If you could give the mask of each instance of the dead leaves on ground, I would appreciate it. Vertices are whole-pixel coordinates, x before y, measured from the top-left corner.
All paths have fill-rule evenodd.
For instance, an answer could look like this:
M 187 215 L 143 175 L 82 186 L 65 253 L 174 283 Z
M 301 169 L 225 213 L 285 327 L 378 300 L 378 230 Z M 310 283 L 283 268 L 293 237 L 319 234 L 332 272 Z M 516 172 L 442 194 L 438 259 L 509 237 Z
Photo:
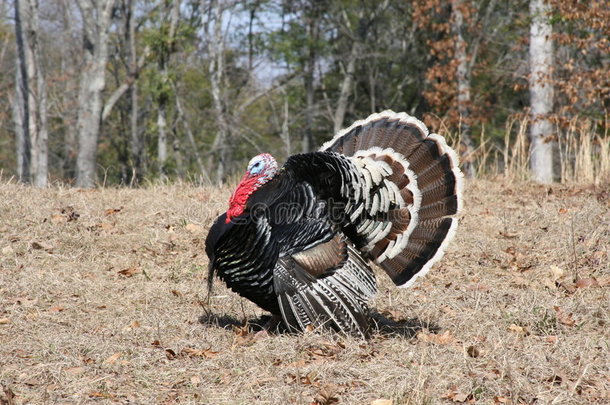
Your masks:
M 52 254 L 54 249 L 53 246 L 46 242 L 32 241 L 30 243 L 30 249 L 35 250 L 43 250 L 47 252 Z
M 532 261 L 524 258 L 525 256 L 516 252 L 513 247 L 509 247 L 506 251 L 512 257 L 509 265 L 504 267 L 511 270 L 512 277 L 511 284 L 516 287 L 523 288 L 537 287 L 552 290 L 559 289 L 569 295 L 576 293 L 577 291 L 591 288 L 610 287 L 610 276 L 601 278 L 597 278 L 592 276 L 573 278 L 573 272 L 569 271 L 562 267 L 553 264 L 548 266 L 538 266 Z
M 393 405 L 393 400 L 389 399 L 375 399 L 377 400 L 373 400 L 370 405 Z
M 576 322 L 573 318 L 573 314 L 571 313 L 565 313 L 560 306 L 553 306 L 556 316 L 558 322 L 566 326 L 573 327 L 576 323 Z
M 123 207 L 119 207 L 121 208 L 109 208 L 104 211 L 104 215 L 106 216 L 110 216 L 118 213 L 122 211 Z
M 4 395 L 0 397 L 0 404 L 5 405 L 15 405 L 17 404 L 16 399 L 15 401 L 16 396 L 10 387 L 5 387 L 3 384 L 2 388 L 3 388 Z
M 66 206 L 58 209 L 58 213 L 52 214 L 51 218 L 51 222 L 55 224 L 70 222 L 76 221 L 79 219 L 80 215 L 74 208 L 73 206 Z
M 185 347 L 179 352 L 185 356 L 196 358 L 210 359 L 216 357 L 220 352 L 213 351 L 209 348 L 205 349 L 197 349 L 190 347 Z
M 443 333 L 439 334 L 432 333 L 426 330 L 423 330 L 418 332 L 416 336 L 418 340 L 423 342 L 430 343 L 437 345 L 442 345 L 457 346 L 459 342 L 450 330 L 445 330 Z
M 452 402 L 457 403 L 475 403 L 475 396 L 471 393 L 468 394 L 464 393 L 456 387 L 454 386 L 445 394 L 440 398 L 446 399 Z
M 169 360 L 173 360 L 191 358 L 207 359 L 211 359 L 215 357 L 221 353 L 221 352 L 211 350 L 211 346 L 204 349 L 200 349 L 193 347 L 185 347 L 177 352 L 170 348 L 164 348 L 159 340 L 154 340 L 151 344 L 153 347 L 164 350 L 166 358 Z
M 134 267 L 130 267 L 125 269 L 124 269 L 117 272 L 119 274 L 124 277 L 129 278 L 133 276 L 142 272 L 142 270 L 138 268 Z
M 102 364 L 107 365 L 114 364 L 122 355 L 122 353 L 121 352 L 117 352 L 115 353 L 104 360 Z

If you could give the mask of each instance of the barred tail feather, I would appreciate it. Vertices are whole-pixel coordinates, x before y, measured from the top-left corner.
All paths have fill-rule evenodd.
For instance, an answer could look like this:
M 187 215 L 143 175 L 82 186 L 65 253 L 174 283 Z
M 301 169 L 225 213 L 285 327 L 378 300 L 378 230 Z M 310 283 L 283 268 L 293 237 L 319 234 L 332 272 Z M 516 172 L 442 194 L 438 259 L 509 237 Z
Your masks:
M 363 338 L 367 337 L 369 330 L 369 322 L 367 301 L 375 294 L 376 286 L 374 274 L 356 251 L 351 246 L 348 248 L 349 256 L 340 269 L 325 277 L 316 278 L 302 269 L 298 263 L 288 256 L 280 260 L 274 272 L 274 282 L 281 314 L 285 323 L 291 331 L 300 331 L 305 330 L 309 327 L 328 327 L 347 334 L 355 334 Z
M 458 157 L 454 150 L 448 146 L 444 138 L 436 134 L 430 134 L 422 122 L 404 113 L 385 111 L 356 122 L 329 141 L 320 150 L 336 152 L 352 158 L 363 179 L 362 185 L 353 185 L 364 189 L 358 192 L 365 195 L 362 206 L 352 219 L 360 249 L 385 270 L 396 284 L 403 287 L 409 287 L 429 270 L 443 255 L 457 228 L 456 216 L 462 207 L 463 176 L 458 166 Z M 385 220 L 378 216 L 379 204 L 373 203 L 376 195 L 393 199 L 390 204 L 386 204 Z M 383 178 L 375 180 L 380 172 Z M 389 227 L 383 220 L 392 222 Z

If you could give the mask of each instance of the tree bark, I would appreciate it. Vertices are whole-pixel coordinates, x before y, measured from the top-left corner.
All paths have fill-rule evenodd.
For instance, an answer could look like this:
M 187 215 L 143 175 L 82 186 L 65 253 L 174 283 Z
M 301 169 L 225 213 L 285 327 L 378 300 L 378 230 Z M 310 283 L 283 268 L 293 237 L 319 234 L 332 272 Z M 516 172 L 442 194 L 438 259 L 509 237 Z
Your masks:
M 285 146 L 286 154 L 287 159 L 291 154 L 291 144 L 289 126 L 289 109 L 288 98 L 284 93 L 283 113 L 283 117 L 281 129 L 281 136 Z
M 552 76 L 553 48 L 551 36 L 552 32 L 552 27 L 549 20 L 551 9 L 550 5 L 544 0 L 530 0 L 530 13 L 531 17 L 529 54 L 530 62 L 530 75 L 529 79 L 531 115 L 530 140 L 530 165 L 533 177 L 536 182 L 547 184 L 553 182 L 553 129 L 549 117 L 553 107 L 553 86 L 551 80 Z
M 141 67 L 145 63 L 139 64 L 137 59 L 136 42 L 136 32 L 135 9 L 134 4 L 135 0 L 129 0 L 128 37 L 128 41 L 131 70 L 130 76 L 134 78 L 130 88 L 130 101 L 131 105 L 130 112 L 130 145 L 132 172 L 131 185 L 139 184 L 143 176 L 142 166 L 144 150 L 143 140 L 139 133 L 138 122 L 139 109 L 138 98 L 138 87 L 135 79 Z M 142 60 L 145 60 L 146 52 L 145 50 Z
M 38 187 L 46 187 L 48 182 L 48 144 L 46 94 L 46 86 L 42 71 L 38 38 L 39 33 L 38 10 L 38 0 L 17 0 L 15 4 L 15 25 L 18 53 L 18 60 L 16 98 L 18 105 L 13 111 L 15 124 L 21 126 L 17 130 L 18 148 L 18 172 L 21 180 L 25 182 L 32 180 L 34 185 Z
M 225 113 L 225 104 L 221 89 L 222 85 L 224 70 L 224 44 L 222 32 L 222 18 L 223 10 L 219 0 L 212 0 L 210 6 L 210 12 L 208 16 L 208 21 L 204 23 L 208 29 L 208 39 L 209 67 L 211 90 L 218 131 L 211 149 L 217 157 L 216 166 L 216 183 L 222 184 L 226 175 L 228 160 L 229 127 Z M 210 22 L 213 18 L 214 22 L 213 27 L 210 27 Z M 204 9 L 204 0 L 202 0 L 202 9 Z
M 348 99 L 351 91 L 355 70 L 357 57 L 359 50 L 358 44 L 355 40 L 352 45 L 345 70 L 344 78 L 341 84 L 340 92 L 336 108 L 333 119 L 334 129 L 334 135 L 342 129 L 347 109 Z
M 79 147 L 77 159 L 77 187 L 93 188 L 97 179 L 96 170 L 96 160 L 98 141 L 101 126 L 102 98 L 102 92 L 105 88 L 106 80 L 105 73 L 108 57 L 108 40 L 113 8 L 115 0 L 100 0 L 94 4 L 87 0 L 76 0 L 83 19 L 83 30 L 84 64 L 81 71 L 78 104 L 77 126 L 79 142 Z
M 13 105 L 13 116 L 17 141 L 17 170 L 20 181 L 27 184 L 30 180 L 31 143 L 29 129 L 29 107 L 28 100 L 29 86 L 27 68 L 23 22 L 21 16 L 21 1 L 15 1 L 15 24 L 17 48 L 17 60 L 15 98 Z
M 158 107 L 157 124 L 158 137 L 157 141 L 157 161 L 159 168 L 159 173 L 161 177 L 165 177 L 167 173 L 168 145 L 167 126 L 167 114 L 169 94 L 162 94 L 159 99 Z M 159 68 L 164 89 L 169 88 L 169 64 L 174 45 L 177 26 L 180 14 L 180 1 L 173 1 L 169 13 L 169 27 L 166 45 L 159 59 Z
M 78 62 L 80 59 L 80 46 L 72 43 L 72 34 L 75 20 L 72 0 L 62 0 L 58 2 L 61 4 L 62 31 L 60 39 L 66 46 L 61 46 L 61 51 L 60 74 L 64 77 L 69 77 L 70 80 L 65 81 L 62 91 L 62 101 L 61 101 L 63 113 L 61 118 L 64 123 L 65 131 L 63 139 L 63 159 L 61 163 L 61 176 L 65 179 L 76 179 L 76 160 L 78 148 L 78 142 L 77 129 L 76 125 L 78 112 L 73 106 L 77 106 L 78 94 L 78 76 L 75 72 L 79 69 Z
M 306 97 L 305 126 L 305 132 L 302 141 L 302 152 L 305 153 L 311 151 L 313 143 L 313 132 L 314 104 L 315 100 L 314 95 L 314 76 L 317 57 L 316 44 L 318 37 L 319 27 L 316 15 L 316 2 L 313 0 L 310 6 L 312 10 L 309 11 L 309 15 L 307 19 L 307 29 L 309 41 L 308 52 L 307 58 L 305 63 L 304 82 Z
M 463 5 L 463 0 L 452 0 L 452 30 L 455 44 L 454 46 L 455 58 L 457 62 L 456 76 L 457 86 L 457 110 L 459 115 L 460 151 L 463 170 L 468 177 L 474 177 L 474 169 L 472 161 L 474 147 L 471 135 L 470 115 L 471 95 L 471 71 L 469 68 L 469 64 L 467 52 L 467 44 L 463 36 L 464 20 L 462 9 Z
M 317 43 L 319 39 L 320 25 L 319 19 L 321 2 L 318 0 L 308 0 L 304 6 L 303 12 L 307 33 L 307 50 L 306 58 L 304 62 L 304 72 L 303 76 L 306 99 L 305 122 L 305 128 L 301 144 L 301 150 L 305 153 L 311 151 L 313 146 L 313 123 L 315 115 L 315 88 L 314 84 L 316 63 L 318 58 Z

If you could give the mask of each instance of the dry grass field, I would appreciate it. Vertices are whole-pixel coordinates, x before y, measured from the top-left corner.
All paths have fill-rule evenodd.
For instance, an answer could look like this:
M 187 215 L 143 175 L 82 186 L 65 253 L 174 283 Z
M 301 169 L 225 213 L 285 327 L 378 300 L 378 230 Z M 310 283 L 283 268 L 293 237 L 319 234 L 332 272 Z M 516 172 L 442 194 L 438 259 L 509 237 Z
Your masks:
M 325 332 L 296 335 L 279 334 L 256 340 L 251 332 L 263 313 L 216 282 L 208 304 L 206 287 L 207 259 L 203 249 L 208 226 L 225 209 L 230 190 L 186 186 L 153 186 L 143 189 L 100 189 L 88 191 L 65 188 L 38 190 L 14 184 L 0 184 L 0 404 L 70 404 L 95 403 L 166 404 L 434 404 L 457 403 L 496 404 L 610 404 L 610 187 L 556 185 L 545 187 L 524 183 L 507 184 L 501 180 L 468 182 L 460 229 L 443 260 L 411 290 L 394 289 L 385 275 L 378 273 L 380 292 L 372 304 L 379 327 L 368 342 Z

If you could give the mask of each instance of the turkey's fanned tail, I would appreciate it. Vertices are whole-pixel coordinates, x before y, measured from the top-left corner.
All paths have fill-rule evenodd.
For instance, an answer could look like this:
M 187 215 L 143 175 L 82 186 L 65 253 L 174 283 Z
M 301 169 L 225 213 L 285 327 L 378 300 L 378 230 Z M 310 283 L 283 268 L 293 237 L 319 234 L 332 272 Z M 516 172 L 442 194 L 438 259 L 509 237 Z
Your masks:
M 384 111 L 357 122 L 340 132 L 330 141 L 323 145 L 321 151 L 335 152 L 350 157 L 360 173 L 360 181 L 352 184 L 354 188 L 352 202 L 348 209 L 350 220 L 346 233 L 360 243 L 358 247 L 383 268 L 397 285 L 408 287 L 419 277 L 427 273 L 431 266 L 441 258 L 457 227 L 457 220 L 454 216 L 462 207 L 463 176 L 459 168 L 457 155 L 441 136 L 429 133 L 425 125 L 420 121 L 404 113 Z

